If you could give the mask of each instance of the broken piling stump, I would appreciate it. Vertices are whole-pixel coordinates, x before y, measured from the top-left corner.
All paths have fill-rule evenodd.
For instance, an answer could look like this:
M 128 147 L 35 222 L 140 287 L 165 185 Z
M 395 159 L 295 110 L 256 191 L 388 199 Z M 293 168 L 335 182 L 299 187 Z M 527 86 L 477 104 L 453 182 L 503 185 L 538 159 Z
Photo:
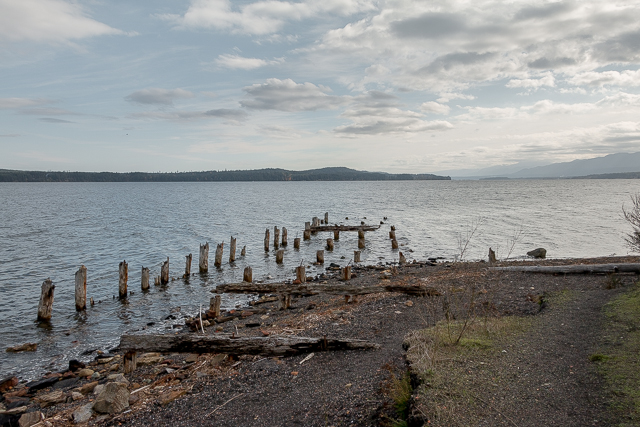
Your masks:
M 278 249 L 276 253 L 276 263 L 281 264 L 283 263 L 284 251 L 284 249 Z
M 300 238 L 296 237 L 295 239 L 294 237 L 294 249 L 300 249 Z
M 398 243 L 396 239 L 393 239 L 391 242 L 392 249 L 398 249 Z
M 288 245 L 287 235 L 287 231 L 286 227 L 283 227 L 282 230 L 282 240 L 281 244 L 283 247 Z
M 361 261 L 361 251 L 357 250 L 359 251 L 354 251 L 354 263 L 360 263 Z
M 309 230 L 304 230 L 303 235 L 304 240 L 310 240 L 311 236 L 311 231 Z
M 200 273 L 204 273 L 208 272 L 208 262 L 209 244 L 207 241 L 204 245 L 200 245 L 199 256 L 199 271 Z
M 168 256 L 166 261 L 162 263 L 161 270 L 161 277 L 160 275 L 162 285 L 166 285 L 169 281 L 169 258 Z
M 145 268 L 143 265 L 141 272 L 141 287 L 142 291 L 145 291 L 149 289 L 149 268 Z
M 497 261 L 495 251 L 494 252 L 490 246 L 488 256 L 488 260 L 490 264 L 495 264 Z
M 270 238 L 270 231 L 268 227 L 265 232 L 264 244 L 264 248 L 265 252 L 269 252 Z
M 221 296 L 220 295 L 216 295 L 210 299 L 210 310 L 213 314 L 215 319 L 216 318 L 220 317 L 221 300 Z
M 252 282 L 252 268 L 249 266 L 245 267 L 242 281 L 250 283 Z
M 126 352 L 123 359 L 124 359 L 124 373 L 130 373 L 134 371 L 137 367 L 137 352 L 133 350 L 131 350 Z
M 183 276 L 185 278 L 189 278 L 191 273 L 192 254 L 191 253 L 186 256 L 185 257 L 185 272 Z
M 291 302 L 291 295 L 289 294 L 281 294 L 279 295 L 280 305 L 280 310 L 286 310 L 290 308 Z
M 222 264 L 223 248 L 223 243 L 217 245 L 216 250 L 215 256 L 214 265 L 216 268 L 220 268 Z
M 301 266 L 303 265 L 296 267 L 296 279 L 301 283 L 305 283 L 306 281 L 306 270 L 305 266 Z
M 276 226 L 274 226 L 274 248 L 276 251 L 279 247 L 280 243 L 280 231 L 278 227 Z
M 364 237 L 358 239 L 358 248 L 361 249 L 365 249 L 365 241 Z
M 328 224 L 329 215 L 328 212 L 325 212 L 324 217 L 324 223 L 327 224 Z
M 389 231 L 389 237 L 391 240 L 395 240 L 396 239 L 396 235 L 395 231 L 391 230 L 393 231 Z
M 351 279 L 351 266 L 345 266 L 342 270 L 342 280 L 346 281 Z
M 127 298 L 127 293 L 128 271 L 128 265 L 125 260 L 119 263 L 119 299 L 123 299 Z
M 363 239 L 365 238 L 365 234 L 364 230 L 360 229 L 358 229 L 358 237 L 359 239 Z
M 86 310 L 86 298 L 87 276 L 87 270 L 83 264 L 75 274 L 75 303 L 76 311 L 81 311 Z
M 285 293 L 295 295 L 314 295 L 322 293 L 334 295 L 364 295 L 377 293 L 396 292 L 410 295 L 423 296 L 435 296 L 440 295 L 439 291 L 435 288 L 421 284 L 398 284 L 376 285 L 357 285 L 352 283 L 330 284 L 309 284 L 305 283 L 297 284 L 273 283 L 245 283 L 223 284 L 217 286 L 215 292 L 220 294 L 224 293 L 247 294 L 262 294 Z
M 399 264 L 402 265 L 406 264 L 406 259 L 403 253 L 401 252 L 399 252 Z
M 246 245 L 244 246 L 243 247 L 241 251 L 241 256 L 244 257 L 246 256 Z
M 235 262 L 236 256 L 236 244 L 237 244 L 236 240 L 237 239 L 232 236 L 230 238 L 229 258 L 229 263 L 231 263 Z
M 317 250 L 316 256 L 318 265 L 319 264 L 324 264 L 324 250 Z
M 50 321 L 52 316 L 52 306 L 54 299 L 54 293 L 55 287 L 49 277 L 43 283 L 41 289 L 41 294 L 38 309 L 37 319 L 41 321 Z
M 326 247 L 328 251 L 333 251 L 334 247 L 334 243 L 333 239 L 329 238 L 328 237 Z

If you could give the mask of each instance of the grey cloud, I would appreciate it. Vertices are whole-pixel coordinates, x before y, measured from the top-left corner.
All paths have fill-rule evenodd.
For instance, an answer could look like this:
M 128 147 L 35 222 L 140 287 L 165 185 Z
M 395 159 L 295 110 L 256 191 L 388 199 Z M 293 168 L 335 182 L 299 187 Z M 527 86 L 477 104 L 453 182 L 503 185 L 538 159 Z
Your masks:
M 0 98 L 0 109 L 14 109 L 21 108 L 38 105 L 41 105 L 53 102 L 52 100 L 48 99 L 41 99 L 19 98 Z
M 240 121 L 245 120 L 249 115 L 244 111 L 236 109 L 214 109 L 205 112 L 204 115 L 206 116 L 224 118 L 232 120 Z
M 596 45 L 594 49 L 594 55 L 602 60 L 616 62 L 630 62 L 637 61 L 640 57 L 640 31 L 635 31 L 622 34 L 617 37 L 605 41 Z
M 131 117 L 139 119 L 169 120 L 174 121 L 186 121 L 210 118 L 221 118 L 236 122 L 246 120 L 248 114 L 244 111 L 236 109 L 214 109 L 203 112 L 195 111 L 175 111 L 169 112 L 159 111 L 136 113 L 131 115 Z
M 79 114 L 68 110 L 57 108 L 30 108 L 21 111 L 20 114 L 31 115 L 77 115 Z
M 437 58 L 427 66 L 418 70 L 418 74 L 435 73 L 442 71 L 447 71 L 458 66 L 466 66 L 486 62 L 494 58 L 497 54 L 493 52 L 480 53 L 474 52 L 458 52 L 441 56 Z
M 0 134 L 0 138 L 13 138 L 18 137 L 21 135 L 19 134 Z
M 465 23 L 461 16 L 455 14 L 445 13 L 428 13 L 418 17 L 405 19 L 391 23 L 390 28 L 397 36 L 405 38 L 415 38 L 436 39 L 456 34 L 461 33 L 467 28 Z
M 400 121 L 391 121 L 382 119 L 374 122 L 344 126 L 334 129 L 334 132 L 344 134 L 363 134 L 368 135 L 383 134 L 405 132 L 442 131 L 454 128 L 449 122 L 443 121 L 426 122 L 418 119 L 412 119 Z
M 124 98 L 128 101 L 143 104 L 149 104 L 172 105 L 174 100 L 181 99 L 186 99 L 195 97 L 190 91 L 179 89 L 174 89 L 170 90 L 158 88 L 148 88 L 150 89 L 137 90 Z
M 54 118 L 44 117 L 46 118 L 39 118 L 38 120 L 49 123 L 60 124 L 64 124 L 73 123 L 75 122 L 60 119 Z
M 260 110 L 275 110 L 291 112 L 300 111 L 313 111 L 325 109 L 334 109 L 344 104 L 349 101 L 348 97 L 329 95 L 325 92 L 331 91 L 329 89 L 309 83 L 297 84 L 292 79 L 281 80 L 273 78 L 268 80 L 262 84 L 255 84 L 242 89 L 252 98 L 239 102 L 245 108 Z
M 562 67 L 575 65 L 577 62 L 575 59 L 567 57 L 551 58 L 542 57 L 528 63 L 528 67 L 536 69 L 543 69 L 562 68 Z
M 514 20 L 518 21 L 534 19 L 544 19 L 551 18 L 570 11 L 574 9 L 572 2 L 565 2 L 557 1 L 559 2 L 550 3 L 544 6 L 538 7 L 526 7 L 519 10 L 514 16 Z

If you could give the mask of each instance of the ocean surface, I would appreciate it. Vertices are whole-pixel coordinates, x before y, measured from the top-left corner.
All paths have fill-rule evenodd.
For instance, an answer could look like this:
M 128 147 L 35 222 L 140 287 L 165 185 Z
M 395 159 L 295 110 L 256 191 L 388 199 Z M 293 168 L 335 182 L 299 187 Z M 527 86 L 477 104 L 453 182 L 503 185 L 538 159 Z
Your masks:
M 244 266 L 252 266 L 254 280 L 276 281 L 295 278 L 294 268 L 302 262 L 309 266 L 332 233 L 319 233 L 294 250 L 293 238 L 302 236 L 305 221 L 328 212 L 330 224 L 383 224 L 378 231 L 366 233 L 367 248 L 362 253 L 363 264 L 397 261 L 398 255 L 388 240 L 389 225 L 395 225 L 400 248 L 409 260 L 440 256 L 450 260 L 461 259 L 461 243 L 470 240 L 462 258 L 471 260 L 485 258 L 490 245 L 500 257 L 522 258 L 528 250 L 544 246 L 549 257 L 560 258 L 625 255 L 624 234 L 631 230 L 621 215 L 621 209 L 640 188 L 640 180 L 509 180 L 497 181 L 296 182 L 175 183 L 0 183 L 0 338 L 0 378 L 15 374 L 28 379 L 66 366 L 69 359 L 91 360 L 91 350 L 116 347 L 123 332 L 143 330 L 170 333 L 184 321 L 180 318 L 207 308 L 216 284 L 242 281 Z M 199 244 L 210 242 L 210 273 L 185 280 L 180 278 L 164 286 L 153 286 L 153 277 L 159 274 L 161 262 L 170 257 L 170 276 L 179 277 L 183 274 L 186 254 L 193 253 L 192 271 L 197 273 Z M 357 248 L 357 232 L 343 232 L 332 253 L 325 252 L 325 263 L 348 264 Z M 42 282 L 49 277 L 56 286 L 52 322 L 45 326 L 35 321 Z M 266 228 L 288 228 L 289 245 L 285 249 L 284 265 L 276 265 L 273 245 L 267 254 L 262 247 Z M 74 300 L 74 274 L 82 264 L 87 267 L 87 296 L 95 299 L 96 305 L 76 314 Z M 118 299 L 118 265 L 123 259 L 129 263 L 129 290 L 134 292 L 125 302 Z M 4 348 L 28 342 L 38 342 L 38 351 L 30 353 L 6 353 Z M 150 267 L 151 287 L 147 293 L 140 290 L 141 266 Z M 228 263 L 229 236 L 237 237 L 237 260 L 232 266 Z M 216 243 L 225 242 L 222 269 L 213 266 Z M 247 297 L 224 295 L 223 309 L 246 303 Z M 174 321 L 166 318 L 178 306 L 181 314 Z M 323 269 L 312 266 L 306 271 L 313 276 Z M 247 257 L 239 257 L 242 246 L 247 246 Z M 476 234 L 466 238 L 477 224 Z

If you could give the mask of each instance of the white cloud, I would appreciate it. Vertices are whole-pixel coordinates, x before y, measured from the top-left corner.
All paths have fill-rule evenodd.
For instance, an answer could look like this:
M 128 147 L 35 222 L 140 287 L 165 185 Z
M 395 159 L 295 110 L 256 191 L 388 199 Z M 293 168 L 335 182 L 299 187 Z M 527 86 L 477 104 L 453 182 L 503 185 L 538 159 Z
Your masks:
M 331 14 L 345 16 L 364 11 L 373 9 L 373 1 L 363 0 L 336 0 L 322 1 L 308 0 L 300 2 L 293 2 L 270 0 L 253 2 L 234 8 L 230 0 L 193 0 L 183 16 L 164 16 L 173 20 L 183 27 L 196 28 L 211 28 L 249 34 L 264 35 L 277 32 L 288 22 L 295 22 L 325 14 Z
M 632 87 L 640 86 L 640 70 L 626 70 L 622 71 L 586 72 L 578 74 L 569 79 L 569 83 L 579 86 L 619 86 Z
M 224 68 L 235 69 L 250 70 L 262 67 L 267 65 L 271 65 L 280 63 L 281 61 L 277 60 L 267 61 L 262 59 L 254 58 L 248 58 L 236 55 L 222 54 L 214 61 L 217 65 Z
M 238 122 L 246 120 L 248 115 L 245 111 L 237 109 L 214 109 L 206 111 L 175 111 L 169 112 L 159 111 L 135 113 L 131 115 L 132 118 L 139 119 L 163 120 L 176 121 L 188 121 L 211 118 L 220 118 L 225 119 L 231 122 Z
M 446 105 L 431 101 L 432 102 L 427 102 L 423 103 L 420 107 L 421 111 L 428 113 L 440 114 L 447 115 L 450 111 L 450 106 Z
M 175 100 L 193 98 L 194 96 L 192 92 L 180 88 L 168 90 L 169 89 L 153 88 L 137 90 L 124 98 L 128 101 L 143 104 L 172 105 Z
M 0 98 L 0 109 L 17 109 L 26 107 L 30 107 L 40 105 L 51 103 L 53 101 L 46 99 L 42 99 L 20 98 Z
M 554 87 L 555 85 L 555 81 L 554 76 L 550 73 L 546 73 L 546 75 L 540 78 L 536 79 L 513 79 L 509 81 L 506 85 L 506 87 L 511 88 L 524 88 L 537 89 L 543 86 Z
M 446 103 L 452 100 L 458 99 L 469 100 L 474 100 L 475 96 L 458 93 L 440 93 L 440 98 L 437 99 L 437 102 L 442 103 Z
M 0 0 L 0 40 L 17 41 L 26 40 L 49 43 L 59 43 L 82 38 L 104 35 L 125 34 L 124 32 L 90 18 L 80 5 L 75 2 L 56 0 Z
M 292 79 L 280 80 L 273 77 L 262 84 L 256 84 L 243 88 L 243 89 L 250 98 L 240 101 L 242 107 L 259 110 L 276 110 L 292 112 L 297 111 L 311 111 L 329 109 L 335 109 L 349 101 L 348 97 L 329 95 L 330 89 L 321 85 L 317 86 L 311 83 L 305 83 L 297 84 Z
M 541 100 L 530 106 L 525 106 L 521 107 L 521 110 L 534 114 L 576 114 L 591 111 L 597 108 L 596 104 L 588 103 L 577 103 L 571 104 L 561 103 L 557 103 L 550 100 Z

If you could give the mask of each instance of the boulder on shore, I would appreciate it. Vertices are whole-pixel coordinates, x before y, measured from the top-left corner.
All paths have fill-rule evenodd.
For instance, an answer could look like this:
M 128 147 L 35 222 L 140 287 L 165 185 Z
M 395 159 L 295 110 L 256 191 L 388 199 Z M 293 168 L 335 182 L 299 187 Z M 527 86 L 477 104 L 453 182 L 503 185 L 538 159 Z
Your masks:
M 122 383 L 109 382 L 105 386 L 101 393 L 97 397 L 92 409 L 98 413 L 110 414 L 118 413 L 129 407 L 129 392 L 126 385 Z
M 532 257 L 535 258 L 539 258 L 543 259 L 546 258 L 546 249 L 542 248 L 538 248 L 531 251 L 527 252 L 527 255 Z

